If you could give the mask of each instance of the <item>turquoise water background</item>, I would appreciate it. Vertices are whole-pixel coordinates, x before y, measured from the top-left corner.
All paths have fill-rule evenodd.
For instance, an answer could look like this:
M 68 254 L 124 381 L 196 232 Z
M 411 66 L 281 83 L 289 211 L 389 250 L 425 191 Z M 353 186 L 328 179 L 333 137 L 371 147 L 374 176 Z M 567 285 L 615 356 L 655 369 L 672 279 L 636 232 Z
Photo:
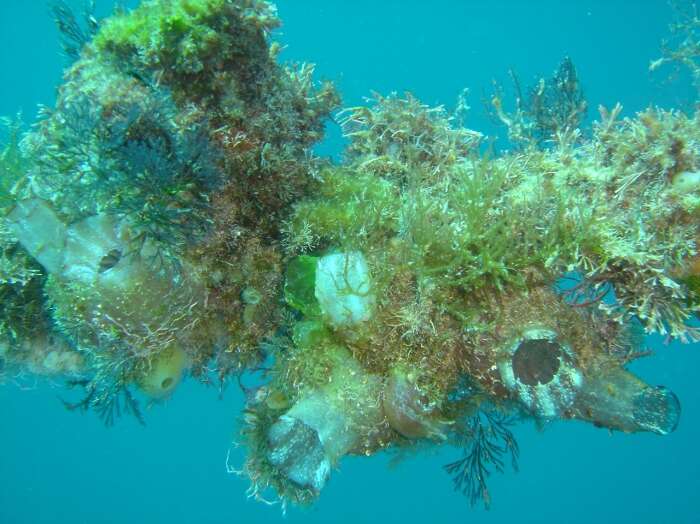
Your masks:
M 552 423 L 543 431 L 528 423 L 515 429 L 521 448 L 520 472 L 493 476 L 490 483 L 493 500 L 492 509 L 471 508 L 463 496 L 453 491 L 451 480 L 440 466 L 460 456 L 457 449 L 441 448 L 419 453 L 389 468 L 392 455 L 344 459 L 315 506 L 309 509 L 289 508 L 284 518 L 278 506 L 269 507 L 246 498 L 247 479 L 226 473 L 225 460 L 230 448 L 232 466 L 243 462 L 243 450 L 231 446 L 244 399 L 236 387 L 229 387 L 220 400 L 218 390 L 187 380 L 165 406 L 155 406 L 146 412 L 146 428 L 127 418 L 107 430 L 95 416 L 65 412 L 58 398 L 66 392 L 57 384 L 22 376 L 0 387 L 0 524 L 39 523 L 147 523 L 348 522 L 445 522 L 700 523 L 700 346 L 663 343 L 658 337 L 646 340 L 657 355 L 634 364 L 632 369 L 652 384 L 668 385 L 681 399 L 683 412 L 678 430 L 670 436 L 613 434 L 578 422 Z M 284 25 L 277 38 L 287 45 L 283 60 L 316 62 L 318 78 L 335 80 L 347 105 L 357 105 L 373 92 L 410 91 L 426 103 L 453 106 L 460 91 L 468 86 L 472 108 L 466 125 L 492 135 L 504 132 L 486 119 L 482 99 L 495 78 L 507 85 L 509 68 L 515 68 L 526 86 L 541 75 L 549 77 L 565 54 L 576 63 L 593 118 L 600 104 L 610 107 L 619 101 L 629 116 L 651 104 L 669 108 L 687 105 L 692 92 L 683 82 L 665 85 L 663 74 L 651 78 L 646 67 L 657 56 L 672 13 L 665 1 L 423 0 L 283 0 L 277 3 Z M 0 0 L 0 116 L 22 112 L 27 123 L 35 117 L 37 104 L 52 105 L 65 60 L 59 53 L 58 36 L 43 0 Z M 343 145 L 336 127 L 330 123 L 328 140 L 317 149 L 323 155 L 337 155 Z M 100 14 L 110 12 L 109 0 L 97 0 Z

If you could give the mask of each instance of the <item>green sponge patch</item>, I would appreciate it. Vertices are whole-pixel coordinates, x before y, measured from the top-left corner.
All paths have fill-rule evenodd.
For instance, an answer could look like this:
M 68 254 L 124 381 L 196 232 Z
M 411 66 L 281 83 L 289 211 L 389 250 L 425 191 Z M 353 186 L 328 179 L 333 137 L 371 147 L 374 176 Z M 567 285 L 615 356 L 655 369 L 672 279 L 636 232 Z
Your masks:
M 318 258 L 311 256 L 303 255 L 295 258 L 290 262 L 287 268 L 284 289 L 284 293 L 287 304 L 307 316 L 318 316 L 321 312 L 319 303 L 315 295 L 316 270 Z

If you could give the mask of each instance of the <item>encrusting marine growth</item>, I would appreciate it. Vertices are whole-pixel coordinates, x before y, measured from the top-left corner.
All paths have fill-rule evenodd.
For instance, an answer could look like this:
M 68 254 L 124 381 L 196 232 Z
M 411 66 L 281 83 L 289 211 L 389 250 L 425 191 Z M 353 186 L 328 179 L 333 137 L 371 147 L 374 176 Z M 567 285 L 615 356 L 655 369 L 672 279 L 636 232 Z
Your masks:
M 264 383 L 248 394 L 240 435 L 249 452 L 244 468 L 256 498 L 271 486 L 284 502 L 309 503 L 315 500 L 344 455 L 446 443 L 464 448 L 464 458 L 445 467 L 471 502 L 491 503 L 485 480 L 490 469 L 503 470 L 506 454 L 516 461 L 519 451 L 510 427 L 517 420 L 580 419 L 611 430 L 668 434 L 677 427 L 681 404 L 669 389 L 648 385 L 625 367 L 643 354 L 640 343 L 644 332 L 690 341 L 700 339 L 692 320 L 700 305 L 700 256 L 697 249 L 700 208 L 700 115 L 651 108 L 631 118 L 620 118 L 621 107 L 599 108 L 600 118 L 587 135 L 581 126 L 586 106 L 573 63 L 567 57 L 554 75 L 523 94 L 514 75 L 517 105 L 510 111 L 500 88 L 491 99 L 493 117 L 506 126 L 512 150 L 486 154 L 483 137 L 442 108 L 425 106 L 411 95 L 375 95 L 369 106 L 347 108 L 336 115 L 348 142 L 342 163 L 316 158 L 312 151 L 339 99 L 332 84 L 315 84 L 312 65 L 280 66 L 270 34 L 279 24 L 273 4 L 259 0 L 151 0 L 100 22 L 88 15 L 85 29 L 63 2 L 53 7 L 71 59 L 54 109 L 43 109 L 38 125 L 23 135 L 19 124 L 9 121 L 0 164 L 0 374 L 62 375 L 86 394 L 67 408 L 96 410 L 110 425 L 123 409 L 142 420 L 137 397 L 157 402 L 170 398 L 185 374 L 222 385 L 248 371 L 264 371 Z M 688 38 L 652 66 L 678 60 L 697 71 Z

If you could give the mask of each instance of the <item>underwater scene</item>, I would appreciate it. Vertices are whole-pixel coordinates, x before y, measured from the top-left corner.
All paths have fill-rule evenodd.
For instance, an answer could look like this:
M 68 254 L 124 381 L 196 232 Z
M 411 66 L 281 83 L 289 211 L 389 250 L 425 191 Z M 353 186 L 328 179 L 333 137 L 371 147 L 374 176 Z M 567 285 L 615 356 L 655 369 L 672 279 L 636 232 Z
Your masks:
M 0 467 L 0 523 L 217 523 L 240 522 L 700 523 L 700 321 L 700 11 L 693 1 L 515 0 L 324 0 L 1 0 L 0 5 Z

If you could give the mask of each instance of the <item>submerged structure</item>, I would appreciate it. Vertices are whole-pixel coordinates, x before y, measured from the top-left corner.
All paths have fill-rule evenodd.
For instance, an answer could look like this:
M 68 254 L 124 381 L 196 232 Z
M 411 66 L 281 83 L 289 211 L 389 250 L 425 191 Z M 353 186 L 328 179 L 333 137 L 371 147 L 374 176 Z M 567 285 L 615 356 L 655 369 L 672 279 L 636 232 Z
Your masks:
M 171 396 L 184 375 L 222 385 L 248 371 L 263 372 L 263 384 L 249 392 L 240 420 L 253 496 L 273 488 L 282 500 L 310 504 L 319 494 L 345 454 L 370 455 L 389 448 L 449 443 L 464 450 L 464 457 L 445 467 L 472 502 L 488 502 L 487 470 L 502 469 L 507 454 L 515 461 L 520 451 L 509 426 L 520 420 L 578 419 L 612 430 L 669 434 L 681 417 L 679 399 L 667 388 L 649 384 L 625 368 L 643 354 L 642 335 L 656 333 L 689 342 L 700 338 L 692 321 L 700 302 L 700 261 L 697 248 L 700 205 L 700 115 L 651 108 L 632 118 L 620 119 L 621 106 L 603 109 L 589 136 L 580 130 L 586 106 L 572 62 L 566 58 L 555 75 L 518 97 L 512 110 L 499 92 L 491 100 L 493 116 L 507 127 L 512 150 L 487 154 L 482 133 L 468 129 L 441 107 L 427 107 L 410 95 L 376 95 L 371 105 L 345 109 L 335 116 L 349 141 L 341 164 L 315 157 L 312 148 L 322 138 L 324 122 L 341 103 L 332 84 L 315 84 L 311 65 L 280 66 L 270 32 L 279 24 L 273 4 L 259 0 L 149 0 L 136 9 L 82 25 L 61 2 L 53 8 L 73 58 L 55 104 L 28 134 L 10 122 L 0 161 L 0 374 L 62 375 L 85 395 L 65 403 L 71 409 L 96 410 L 109 424 L 124 409 L 142 419 L 138 399 L 156 402 Z M 662 60 L 679 60 L 685 44 Z

